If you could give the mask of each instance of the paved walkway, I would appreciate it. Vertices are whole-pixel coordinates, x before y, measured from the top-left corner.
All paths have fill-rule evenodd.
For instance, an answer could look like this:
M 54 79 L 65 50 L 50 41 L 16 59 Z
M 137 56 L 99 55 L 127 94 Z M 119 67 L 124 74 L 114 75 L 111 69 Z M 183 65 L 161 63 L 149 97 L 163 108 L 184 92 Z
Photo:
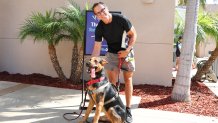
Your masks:
M 82 118 L 74 121 L 67 121 L 61 116 L 67 112 L 75 112 L 73 111 L 79 112 L 79 105 L 81 101 L 81 90 L 64 89 L 49 87 L 33 85 L 21 84 L 17 83 L 0 81 L 0 123 L 75 123 Z M 197 116 L 192 114 L 178 113 L 174 112 L 162 111 L 146 109 L 137 108 L 140 101 L 140 97 L 133 97 L 133 108 L 132 112 L 134 117 L 134 123 L 218 123 L 218 118 L 212 117 L 201 116 Z M 122 100 L 124 100 L 124 96 L 121 96 Z
M 204 84 L 215 94 L 218 98 L 218 82 L 214 83 L 215 82 L 210 82 L 206 80 L 205 79 Z

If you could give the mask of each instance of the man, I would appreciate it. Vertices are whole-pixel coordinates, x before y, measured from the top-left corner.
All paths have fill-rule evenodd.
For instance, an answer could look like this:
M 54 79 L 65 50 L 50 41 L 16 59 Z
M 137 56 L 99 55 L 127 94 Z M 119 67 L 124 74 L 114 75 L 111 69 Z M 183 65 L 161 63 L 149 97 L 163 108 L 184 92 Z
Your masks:
M 95 31 L 95 41 L 94 48 L 92 54 L 93 57 L 99 56 L 102 42 L 102 38 L 104 38 L 107 42 L 108 47 L 108 51 L 106 55 L 106 59 L 109 63 L 105 66 L 108 75 L 109 81 L 115 85 L 118 80 L 119 69 L 118 68 L 119 62 L 121 58 L 123 62 L 121 69 L 123 70 L 123 74 L 125 83 L 125 88 L 126 106 L 126 110 L 127 116 L 126 121 L 128 122 L 132 122 L 132 116 L 130 108 L 131 108 L 131 102 L 133 90 L 133 86 L 132 81 L 133 73 L 135 70 L 135 66 L 133 50 L 132 50 L 136 40 L 137 35 L 135 30 L 129 20 L 120 14 L 113 14 L 109 13 L 109 11 L 106 5 L 102 2 L 99 2 L 94 4 L 92 8 L 96 16 L 100 21 Z M 123 34 L 125 31 L 126 33 L 129 38 L 128 45 L 124 48 L 121 47 L 122 44 Z

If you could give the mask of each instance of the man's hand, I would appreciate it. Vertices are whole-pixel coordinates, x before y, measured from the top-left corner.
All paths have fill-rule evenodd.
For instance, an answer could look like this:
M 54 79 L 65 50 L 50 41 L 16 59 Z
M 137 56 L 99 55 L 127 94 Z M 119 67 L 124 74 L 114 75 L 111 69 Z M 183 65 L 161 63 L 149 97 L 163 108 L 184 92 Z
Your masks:
M 118 52 L 118 58 L 126 58 L 129 53 L 130 52 L 126 50 L 122 50 Z
M 92 54 L 91 56 L 94 57 L 98 57 L 100 54 L 101 47 L 102 43 L 97 41 L 95 41 L 95 42 Z

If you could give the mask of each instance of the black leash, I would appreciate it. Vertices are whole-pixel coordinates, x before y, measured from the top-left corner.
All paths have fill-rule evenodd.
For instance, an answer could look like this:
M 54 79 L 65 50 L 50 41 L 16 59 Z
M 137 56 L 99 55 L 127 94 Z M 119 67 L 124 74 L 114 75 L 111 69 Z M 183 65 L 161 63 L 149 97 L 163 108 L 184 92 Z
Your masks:
M 122 65 L 125 61 L 128 56 L 124 57 L 126 58 L 119 58 L 118 69 L 119 70 L 118 73 L 118 81 L 116 85 L 117 87 L 118 92 L 119 94 L 120 88 L 120 73 Z M 131 49 L 129 53 L 133 50 Z
M 120 90 L 120 73 L 122 65 L 125 60 L 125 58 L 119 58 L 118 71 L 119 69 L 118 74 L 118 80 L 117 85 L 116 83 L 118 94 Z
M 82 113 L 85 105 L 85 101 L 84 102 L 82 101 L 80 105 L 80 113 L 74 112 L 73 113 L 65 113 L 65 114 L 63 114 L 63 116 L 65 120 L 72 121 L 72 120 L 75 120 L 78 119 L 81 116 Z M 71 118 L 70 120 L 69 118 L 66 117 L 66 115 L 79 115 L 76 118 Z M 84 100 L 86 100 L 86 96 L 87 96 L 87 91 L 85 91 L 85 99 Z M 81 106 L 83 102 L 83 106 Z M 83 100 L 83 99 L 82 99 Z
M 81 115 L 84 109 L 85 105 L 86 98 L 87 94 L 87 91 L 85 91 L 85 99 L 83 99 L 84 90 L 85 86 L 84 81 L 84 58 L 85 60 L 84 56 L 85 57 L 83 54 L 83 59 L 82 74 L 82 84 L 83 82 L 82 87 L 82 102 L 81 100 L 79 111 L 80 109 L 80 113 L 75 112 L 71 113 L 67 113 L 63 114 L 63 118 L 66 120 L 70 121 L 78 119 Z M 72 118 L 70 119 L 65 116 L 67 115 L 79 115 L 75 118 Z M 83 102 L 83 106 L 82 104 Z

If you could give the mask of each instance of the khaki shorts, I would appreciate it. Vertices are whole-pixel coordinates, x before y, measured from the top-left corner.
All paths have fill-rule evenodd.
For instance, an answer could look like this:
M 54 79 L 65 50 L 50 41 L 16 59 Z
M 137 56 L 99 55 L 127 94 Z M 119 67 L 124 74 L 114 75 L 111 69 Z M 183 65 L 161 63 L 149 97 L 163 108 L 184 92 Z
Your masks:
M 111 70 L 111 71 L 115 70 L 119 70 L 118 69 L 119 62 L 118 55 L 119 54 L 109 53 L 110 52 L 106 53 L 106 59 L 108 62 L 109 63 L 105 65 L 105 69 L 107 70 Z M 122 63 L 121 70 L 125 71 L 129 71 L 131 72 L 135 71 L 135 62 L 133 49 L 128 55 L 125 60 L 122 60 Z

